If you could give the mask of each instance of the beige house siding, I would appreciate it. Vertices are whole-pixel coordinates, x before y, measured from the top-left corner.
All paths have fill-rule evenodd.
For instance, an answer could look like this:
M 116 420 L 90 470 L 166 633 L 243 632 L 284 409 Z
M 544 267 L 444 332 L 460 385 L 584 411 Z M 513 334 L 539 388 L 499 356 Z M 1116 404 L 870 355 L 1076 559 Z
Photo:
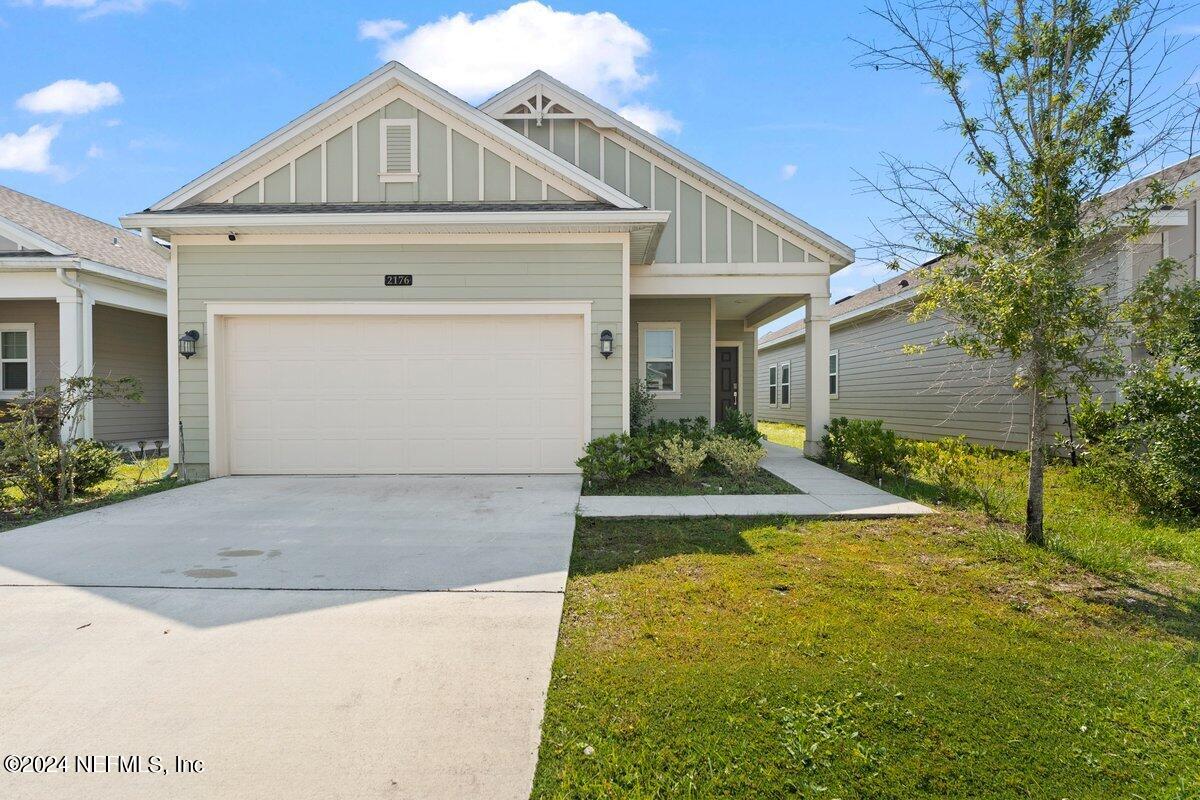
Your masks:
M 167 395 L 167 331 L 165 318 L 97 304 L 93 309 L 94 375 L 98 377 L 135 377 L 142 383 L 143 399 L 140 403 L 123 403 L 112 400 L 96 400 L 94 410 L 94 438 L 111 442 L 126 442 L 166 440 L 168 432 Z
M 58 303 L 54 300 L 0 300 L 0 323 L 32 323 L 34 327 L 34 380 L 38 388 L 55 385 L 59 379 Z
M 208 407 L 206 303 L 217 301 L 483 301 L 566 300 L 591 301 L 592 436 L 600 436 L 622 430 L 622 382 L 620 353 L 626 344 L 622 324 L 622 246 L 616 243 L 512 244 L 370 244 L 271 246 L 267 245 L 198 245 L 182 243 L 178 249 L 179 332 L 195 329 L 202 333 L 197 356 L 179 364 L 179 403 L 188 463 L 206 471 L 208 458 Z M 599 333 L 606 328 L 613 332 L 615 358 L 603 359 L 598 352 Z M 384 288 L 384 273 L 413 274 L 413 287 Z
M 637 332 L 639 322 L 680 323 L 680 338 L 677 362 L 681 392 L 680 399 L 656 398 L 654 418 L 677 419 L 710 416 L 711 408 L 713 357 L 712 346 L 712 310 L 709 298 L 679 298 L 645 299 L 634 297 L 630 301 L 631 332 L 631 380 L 638 380 L 641 373 L 640 337 Z
M 932 439 L 963 434 L 974 443 L 1010 449 L 1024 449 L 1028 438 L 1027 403 L 1011 386 L 1011 368 L 1003 358 L 990 361 L 971 359 L 945 346 L 930 347 L 925 353 L 910 355 L 901 350 L 905 344 L 928 344 L 947 327 L 940 315 L 916 325 L 907 321 L 908 306 L 903 304 L 831 329 L 831 350 L 839 355 L 839 393 L 830 400 L 831 416 L 883 420 L 886 426 L 909 438 Z M 805 424 L 805 344 L 803 338 L 760 351 L 756 375 L 759 419 Z M 768 406 L 768 373 L 770 366 L 790 362 L 792 407 Z M 1065 408 L 1060 402 L 1050 409 L 1049 431 L 1066 433 Z M 1106 382 L 1097 393 L 1114 400 L 1112 384 Z

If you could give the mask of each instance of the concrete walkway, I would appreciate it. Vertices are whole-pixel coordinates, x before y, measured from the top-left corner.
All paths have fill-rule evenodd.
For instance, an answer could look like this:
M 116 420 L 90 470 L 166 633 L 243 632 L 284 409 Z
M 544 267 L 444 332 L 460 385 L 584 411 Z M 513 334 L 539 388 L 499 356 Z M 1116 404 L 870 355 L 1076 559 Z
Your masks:
M 581 498 L 578 511 L 581 516 L 605 518 L 787 515 L 804 518 L 873 518 L 918 515 L 934 513 L 931 509 L 887 492 L 806 459 L 798 449 L 766 442 L 767 455 L 761 466 L 799 488 L 804 494 L 784 495 L 612 496 L 586 496 Z
M 0 774 L 0 797 L 10 800 L 75 797 L 104 800 L 243 798 L 301 800 L 381 797 L 414 800 L 478 798 L 524 800 L 529 796 L 563 598 L 580 483 L 577 476 L 361 477 L 357 478 L 222 478 L 0 534 L 0 755 L 67 756 L 65 772 Z M 95 756 L 100 766 L 91 774 L 77 769 L 74 757 Z M 122 773 L 103 757 L 142 758 Z M 175 758 L 203 762 L 203 772 L 178 771 Z M 166 773 L 153 772 L 149 757 L 158 758 Z

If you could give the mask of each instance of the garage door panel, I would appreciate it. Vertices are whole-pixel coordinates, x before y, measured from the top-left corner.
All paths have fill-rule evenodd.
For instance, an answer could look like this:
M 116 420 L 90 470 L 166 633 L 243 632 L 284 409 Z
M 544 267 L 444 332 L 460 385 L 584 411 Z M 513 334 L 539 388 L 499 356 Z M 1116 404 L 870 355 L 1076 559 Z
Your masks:
M 236 473 L 530 472 L 571 470 L 580 451 L 585 427 L 582 321 L 580 317 L 398 317 L 230 318 L 225 325 L 229 471 Z

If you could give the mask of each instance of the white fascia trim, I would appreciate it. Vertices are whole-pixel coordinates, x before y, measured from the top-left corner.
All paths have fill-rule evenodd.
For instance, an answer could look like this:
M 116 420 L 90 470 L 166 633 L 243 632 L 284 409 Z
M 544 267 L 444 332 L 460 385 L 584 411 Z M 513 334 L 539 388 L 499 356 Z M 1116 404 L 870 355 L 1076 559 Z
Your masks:
M 911 286 L 900 293 L 854 310 L 842 316 L 834 317 L 830 320 L 830 329 L 837 327 L 853 320 L 879 311 L 913 298 L 918 290 L 919 286 Z M 806 331 L 802 330 L 758 345 L 757 349 L 760 353 L 783 344 L 803 339 Z
M 60 267 L 69 268 L 76 268 L 78 259 L 70 256 L 56 257 L 33 257 L 13 256 L 11 257 L 0 257 L 0 269 L 9 269 L 22 271 L 43 269 L 52 270 Z
M 726 178 L 664 141 L 542 71 L 538 70 L 481 104 L 480 109 L 489 114 L 502 114 L 508 104 L 521 97 L 536 84 L 544 82 L 563 94 L 568 95 L 591 121 L 612 128 L 664 157 L 702 180 L 723 191 L 766 216 L 776 219 L 781 225 L 803 238 L 807 238 L 852 263 L 856 259 L 853 248 L 823 232 L 743 186 Z
M 258 301 L 226 301 L 205 303 L 208 316 L 282 315 L 297 316 L 331 315 L 342 316 L 493 316 L 543 315 L 580 316 L 591 313 L 592 301 L 535 301 Z
M 44 251 L 54 255 L 61 256 L 73 254 L 72 250 L 6 217 L 0 216 L 0 232 L 4 237 L 15 241 L 30 249 Z
M 633 225 L 666 224 L 671 212 L 647 210 L 640 208 L 614 211 L 522 211 L 500 212 L 433 212 L 329 213 L 325 212 L 266 214 L 162 214 L 148 213 L 132 214 L 121 218 L 122 225 L 132 228 L 152 225 L 156 230 L 170 231 L 182 228 L 202 228 L 250 230 L 257 227 L 276 226 L 302 227 L 339 225 L 362 227 L 383 225 L 396 226 L 513 225 L 564 226 L 593 225 Z
M 581 169 L 550 154 L 535 143 L 457 97 L 393 60 L 336 95 L 187 184 L 151 206 L 150 211 L 170 210 L 185 205 L 189 199 L 205 191 L 275 148 L 283 146 L 299 133 L 317 123 L 335 116 L 373 94 L 388 80 L 393 80 L 439 104 L 444 110 L 485 134 L 501 142 L 590 194 L 624 209 L 643 208 L 642 204 L 609 186 Z
M 72 257 L 56 258 L 0 258 L 0 269 L 9 268 L 24 271 L 67 269 L 75 269 L 85 273 L 96 274 L 122 282 L 166 292 L 166 281 L 142 275 L 126 270 L 86 259 Z M 0 296 L 4 296 L 1 289 Z

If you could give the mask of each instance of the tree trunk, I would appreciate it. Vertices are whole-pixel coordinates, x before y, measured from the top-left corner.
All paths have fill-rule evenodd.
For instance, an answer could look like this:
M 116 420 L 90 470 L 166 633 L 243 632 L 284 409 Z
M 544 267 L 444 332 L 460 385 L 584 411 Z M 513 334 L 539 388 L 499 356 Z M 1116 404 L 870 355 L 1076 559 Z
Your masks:
M 1028 486 L 1025 531 L 1025 542 L 1038 546 L 1045 546 L 1044 525 L 1044 455 L 1043 440 L 1046 412 L 1046 399 L 1036 385 L 1040 376 L 1035 376 L 1029 391 L 1030 413 Z

